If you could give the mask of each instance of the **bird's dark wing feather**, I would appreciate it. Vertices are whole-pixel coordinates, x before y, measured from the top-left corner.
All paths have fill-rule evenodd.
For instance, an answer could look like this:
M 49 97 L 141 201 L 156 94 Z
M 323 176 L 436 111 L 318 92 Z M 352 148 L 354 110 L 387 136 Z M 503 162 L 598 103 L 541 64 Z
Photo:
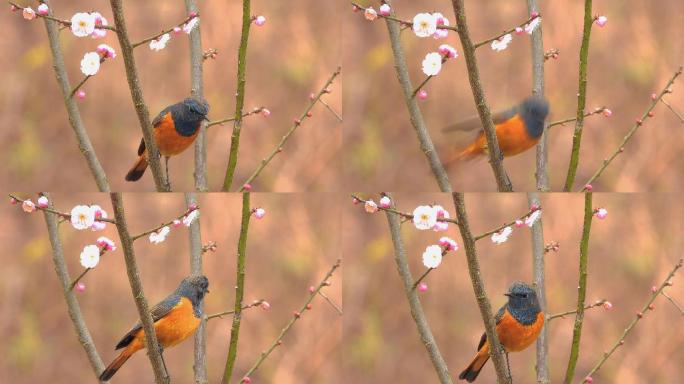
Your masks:
M 456 131 L 465 132 L 476 130 L 480 131 L 483 129 L 481 120 L 479 115 L 474 115 L 464 120 L 449 126 L 443 128 L 442 131 L 445 132 L 452 132 Z M 492 113 L 492 117 L 494 124 L 500 124 L 514 116 L 518 110 L 517 106 L 503 111 Z
M 497 326 L 498 325 L 503 317 L 504 314 L 506 309 L 506 305 L 503 305 L 497 313 L 495 317 L 496 321 Z M 486 332 L 482 334 L 482 336 L 477 349 L 478 351 L 482 348 L 485 343 L 487 339 Z
M 153 322 L 157 321 L 165 316 L 177 305 L 181 298 L 177 294 L 172 294 L 161 302 L 156 305 L 150 310 Z M 142 326 L 139 320 L 121 340 L 120 340 L 115 349 L 119 349 L 124 347 L 128 345 L 134 339 L 135 335 L 142 327 Z
M 170 112 L 170 111 L 173 106 L 169 106 L 163 110 L 156 116 L 152 122 L 153 127 L 155 127 L 159 124 L 166 114 Z
M 144 152 L 146 147 L 145 146 L 144 138 L 143 140 L 142 138 L 138 149 L 138 156 L 142 156 L 142 155 Z

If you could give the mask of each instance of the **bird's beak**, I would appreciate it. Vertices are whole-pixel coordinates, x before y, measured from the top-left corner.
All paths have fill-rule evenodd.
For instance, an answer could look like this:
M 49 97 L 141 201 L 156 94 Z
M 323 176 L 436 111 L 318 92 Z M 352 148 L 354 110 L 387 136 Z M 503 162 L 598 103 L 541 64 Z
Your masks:
M 210 119 L 206 116 L 204 116 L 204 120 L 208 122 L 210 122 Z
M 504 296 L 510 297 L 513 296 L 509 293 L 505 293 Z

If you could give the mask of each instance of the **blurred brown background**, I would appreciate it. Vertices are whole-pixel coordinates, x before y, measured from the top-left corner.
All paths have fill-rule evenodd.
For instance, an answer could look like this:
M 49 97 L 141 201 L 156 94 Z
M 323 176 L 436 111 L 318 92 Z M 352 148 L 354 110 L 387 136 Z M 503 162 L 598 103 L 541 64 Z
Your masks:
M 603 28 L 594 26 L 590 44 L 587 110 L 606 105 L 614 112 L 610 120 L 598 115 L 587 120 L 584 132 L 576 189 L 594 173 L 649 105 L 651 93 L 660 91 L 678 67 L 684 63 L 684 46 L 679 39 L 684 3 L 676 0 L 652 1 L 641 0 L 613 1 L 594 2 L 594 13 L 608 16 L 608 24 Z M 349 4 L 343 13 L 345 82 L 345 183 L 358 190 L 438 191 L 437 186 L 413 131 L 396 77 L 386 26 L 383 20 L 367 22 L 361 13 L 353 13 Z M 684 191 L 684 164 L 679 155 L 684 149 L 684 142 L 678 139 L 682 124 L 664 105 L 658 105 L 653 118 L 640 129 L 621 155 L 594 186 L 604 191 Z M 561 57 L 545 62 L 546 93 L 551 105 L 550 122 L 575 116 L 579 52 L 583 19 L 583 1 L 540 1 L 545 49 L 558 48 Z M 507 50 L 497 53 L 486 46 L 479 49 L 477 55 L 481 78 L 489 103 L 494 110 L 506 109 L 531 94 L 531 58 L 529 36 L 524 35 L 514 37 Z M 463 56 L 445 63 L 440 74 L 427 85 L 428 100 L 418 101 L 433 140 L 439 147 L 450 147 L 455 139 L 441 133 L 442 127 L 476 114 Z M 466 1 L 467 20 L 473 41 L 481 41 L 519 24 L 528 17 L 526 1 Z M 402 32 L 402 41 L 414 87 L 424 79 L 420 63 L 427 54 L 446 42 L 462 52 L 458 35 L 451 31 L 447 39 L 418 38 L 409 30 Z M 549 137 L 549 168 L 552 190 L 561 190 L 567 171 L 574 125 L 552 128 Z M 476 161 L 448 171 L 455 190 L 494 191 L 496 187 L 490 165 L 485 161 Z M 534 190 L 535 150 L 505 160 L 505 164 L 516 190 Z M 455 19 L 451 3 L 447 1 L 416 1 L 396 0 L 391 3 L 399 18 L 411 20 L 417 12 L 442 12 L 454 26 Z M 684 111 L 684 87 L 680 78 L 666 100 Z M 379 2 L 365 0 L 360 4 L 377 6 Z
M 604 207 L 610 212 L 606 220 L 594 220 L 590 243 L 587 304 L 604 298 L 612 302 L 613 310 L 593 309 L 586 312 L 575 382 L 579 382 L 615 341 L 649 298 L 651 286 L 660 284 L 681 256 L 684 209 L 677 195 L 639 195 L 595 194 L 594 207 Z M 413 322 L 393 257 L 393 250 L 384 213 L 369 215 L 360 206 L 349 205 L 344 214 L 343 235 L 345 263 L 344 288 L 344 382 L 363 383 L 434 383 L 437 378 Z M 483 330 L 482 321 L 473 293 L 463 249 L 446 255 L 441 266 L 427 277 L 428 291 L 419 295 L 436 340 L 454 379 L 472 359 Z M 648 313 L 594 378 L 596 383 L 672 383 L 684 374 L 682 365 L 684 334 L 681 314 L 663 296 L 655 300 L 655 310 Z M 545 256 L 549 313 L 559 313 L 576 308 L 578 265 L 578 250 L 583 214 L 583 196 L 551 194 L 542 197 L 543 219 L 545 242 L 558 241 L 561 249 Z M 530 229 L 526 227 L 515 229 L 507 243 L 495 246 L 489 238 L 477 242 L 482 274 L 495 311 L 506 302 L 504 294 L 512 281 L 532 281 Z M 467 194 L 466 201 L 471 228 L 477 235 L 527 212 L 527 195 Z M 551 383 L 563 381 L 569 353 L 574 317 L 552 320 L 549 327 Z M 458 229 L 452 224 L 447 232 L 418 231 L 409 222 L 401 228 L 414 280 L 426 270 L 420 258 L 426 247 L 444 235 L 452 237 L 462 246 Z M 535 383 L 535 352 L 533 348 L 510 356 L 513 378 L 516 383 Z M 409 212 L 419 204 L 438 203 L 455 215 L 450 195 L 430 194 L 409 195 L 396 193 L 394 198 L 400 209 Z M 680 271 L 668 293 L 680 302 L 684 301 L 684 276 Z M 494 369 L 489 361 L 476 382 L 495 383 Z
M 0 236 L 4 251 L 3 267 L 0 271 L 0 355 L 0 381 L 7 383 L 73 383 L 95 382 L 90 366 L 73 329 L 52 263 L 49 241 L 41 213 L 24 214 L 18 206 L 1 204 L 0 221 L 5 229 Z M 324 196 L 277 195 L 252 194 L 252 207 L 264 207 L 268 213 L 262 220 L 252 219 L 248 237 L 245 303 L 264 298 L 272 305 L 269 311 L 255 308 L 244 311 L 234 380 L 238 380 L 272 342 L 308 297 L 308 287 L 317 284 L 341 254 L 339 210 Z M 252 377 L 253 382 L 292 383 L 339 383 L 341 361 L 340 347 L 342 323 L 338 313 L 321 298 L 315 298 L 312 311 L 305 312 L 273 353 Z M 97 348 L 106 365 L 117 355 L 113 347 L 136 320 L 137 314 L 126 275 L 122 251 L 118 249 L 103 256 L 98 266 L 84 277 L 87 290 L 77 295 Z M 240 223 L 241 197 L 237 194 L 207 194 L 199 197 L 202 240 L 218 242 L 217 252 L 204 254 L 204 270 L 210 282 L 210 292 L 204 301 L 206 314 L 233 309 L 236 249 Z M 172 230 L 165 242 L 154 246 L 145 238 L 134 243 L 146 295 L 151 304 L 161 301 L 189 272 L 188 228 L 182 226 Z M 147 230 L 182 213 L 186 208 L 183 195 L 125 194 L 124 201 L 130 231 L 134 234 Z M 216 383 L 225 366 L 232 316 L 210 320 L 207 329 L 209 378 Z M 104 232 L 78 231 L 63 223 L 61 230 L 66 259 L 72 278 L 82 271 L 78 257 L 84 246 L 95 242 L 97 236 L 106 235 L 120 243 L 115 228 L 110 225 Z M 165 352 L 165 360 L 173 382 L 192 383 L 193 341 L 189 340 Z M 149 362 L 144 351 L 133 356 L 114 378 L 113 382 L 154 382 Z M 112 214 L 108 196 L 103 194 L 71 195 L 57 193 L 52 196 L 58 209 L 69 211 L 75 204 L 96 203 Z M 342 273 L 339 269 L 325 292 L 341 306 Z
M 43 20 L 26 21 L 17 13 L 9 12 L 7 5 L 0 14 L 0 32 L 5 36 L 0 64 L 0 144 L 0 158 L 5 165 L 0 172 L 0 184 L 11 185 L 15 190 L 97 191 L 72 131 L 55 78 Z M 287 2 L 260 1 L 252 3 L 253 15 L 265 15 L 267 22 L 262 28 L 253 25 L 249 40 L 245 111 L 264 105 L 273 113 L 268 119 L 256 114 L 245 120 L 235 181 L 237 186 L 252 173 L 258 164 L 275 146 L 309 102 L 308 96 L 322 87 L 341 60 L 341 3 L 295 0 Z M 148 175 L 139 183 L 125 183 L 124 176 L 135 160 L 141 132 L 127 85 L 122 55 L 102 65 L 100 72 L 85 84 L 86 98 L 78 102 L 85 125 L 113 190 L 154 191 L 152 176 Z M 313 109 L 313 117 L 302 126 L 254 184 L 255 190 L 293 191 L 334 189 L 340 170 L 341 124 L 320 104 Z M 216 59 L 204 61 L 205 96 L 212 107 L 208 117 L 217 120 L 233 116 L 235 103 L 237 48 L 239 44 L 242 8 L 240 2 L 213 2 L 199 1 L 203 49 L 215 48 L 220 52 Z M 142 87 L 152 118 L 164 108 L 187 97 L 190 92 L 189 46 L 186 34 L 173 35 L 165 50 L 154 52 L 144 45 L 136 49 L 135 56 Z M 141 40 L 178 23 L 186 17 L 184 1 L 155 1 L 125 2 L 128 31 L 133 41 Z M 232 124 L 212 127 L 208 133 L 208 177 L 210 189 L 217 190 L 222 183 L 227 163 Z M 118 40 L 111 31 L 105 39 L 77 38 L 68 29 L 60 34 L 70 80 L 74 85 L 83 78 L 79 68 L 81 57 L 102 42 L 110 45 L 120 54 Z M 176 190 L 193 190 L 193 149 L 170 160 L 172 187 Z M 70 19 L 75 12 L 97 10 L 113 25 L 108 1 L 53 2 L 54 13 L 64 19 Z M 341 113 L 341 82 L 339 78 L 325 99 Z M 23 1 L 35 8 L 36 2 Z

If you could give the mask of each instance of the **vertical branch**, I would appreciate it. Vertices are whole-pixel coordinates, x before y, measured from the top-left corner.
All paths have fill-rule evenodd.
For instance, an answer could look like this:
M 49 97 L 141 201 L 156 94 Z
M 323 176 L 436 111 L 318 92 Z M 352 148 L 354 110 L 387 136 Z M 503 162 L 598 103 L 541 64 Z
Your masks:
M 128 36 L 123 9 L 122 0 L 110 0 L 111 7 L 112 11 L 126 71 L 127 79 L 132 99 L 142 131 L 145 144 L 147 151 L 147 159 L 150 165 L 157 191 L 170 191 L 170 186 L 162 171 L 159 151 L 153 136 L 153 130 L 149 114 L 148 108 L 144 100 L 143 93 L 141 88 L 133 53 L 133 48 Z
M 236 284 L 234 309 L 230 341 L 229 350 L 222 381 L 223 384 L 229 384 L 237 355 L 238 340 L 243 306 L 245 271 L 246 263 L 246 247 L 249 224 L 251 215 L 250 200 L 250 193 L 246 192 L 242 194 L 242 213 L 240 233 L 238 242 L 237 255 Z
M 161 347 L 157 340 L 156 333 L 154 329 L 154 322 L 151 315 L 148 302 L 145 296 L 133 248 L 133 242 L 129 233 L 126 221 L 121 193 L 111 193 L 110 197 L 113 209 L 115 215 L 116 225 L 125 259 L 127 273 L 133 297 L 136 304 L 144 332 L 146 345 L 148 350 L 148 354 L 153 370 L 157 384 L 169 384 L 170 380 L 163 361 Z
M 578 286 L 578 297 L 571 349 L 564 382 L 566 384 L 571 384 L 573 379 L 579 355 L 579 350 L 585 307 L 585 303 L 587 279 L 588 251 L 590 233 L 593 215 L 592 198 L 592 193 L 585 193 L 584 217 L 582 237 L 580 243 L 579 277 Z
M 506 361 L 506 355 L 504 349 L 499 340 L 496 330 L 496 323 L 482 278 L 473 235 L 470 231 L 463 193 L 453 193 L 453 199 L 457 215 L 458 224 L 467 258 L 469 272 L 474 291 L 483 320 L 487 339 L 490 344 L 490 356 L 494 364 L 499 384 L 500 383 L 512 384 L 512 380 L 508 373 Z
M 400 276 L 404 285 L 404 290 L 410 307 L 411 313 L 419 333 L 421 340 L 427 351 L 441 384 L 451 384 L 452 382 L 446 363 L 441 354 L 432 333 L 428 322 L 419 299 L 417 290 L 413 289 L 413 278 L 410 271 L 407 260 L 406 253 L 400 231 L 400 216 L 392 212 L 386 211 L 387 218 L 394 248 L 395 262 Z
M 58 215 L 44 210 L 43 212 L 52 249 L 53 262 L 57 276 L 60 282 L 64 297 L 67 305 L 69 316 L 77 334 L 81 345 L 86 353 L 91 366 L 96 377 L 98 377 L 105 368 L 94 343 L 82 313 L 77 299 L 75 293 L 71 288 L 71 279 L 64 258 L 64 253 L 58 229 Z M 47 194 L 50 209 L 54 209 L 51 198 Z
M 231 187 L 235 171 L 237 165 L 240 135 L 242 126 L 246 79 L 246 60 L 249 34 L 252 21 L 251 16 L 251 0 L 243 0 L 243 7 L 241 37 L 238 53 L 237 85 L 235 111 L 233 129 L 231 139 L 228 163 L 225 176 L 222 191 L 229 191 Z
M 201 37 L 201 26 L 199 23 L 191 32 L 189 36 L 190 58 L 191 80 L 191 95 L 197 97 L 204 98 L 203 91 L 203 63 L 204 59 L 203 55 Z M 199 133 L 195 142 L 195 168 L 194 172 L 195 184 L 195 191 L 204 192 L 208 191 L 207 173 L 206 166 L 206 123 L 202 122 Z M 184 0 L 187 14 L 194 12 L 198 14 L 197 0 Z
M 533 79 L 533 94 L 537 96 L 544 96 L 544 53 L 542 24 L 540 23 L 534 31 L 531 36 L 532 71 Z M 536 182 L 536 190 L 546 192 L 550 190 L 547 166 L 548 162 L 547 143 L 547 132 L 545 128 L 542 134 L 540 141 L 536 148 L 536 170 L 535 174 Z M 541 12 L 537 0 L 526 0 L 529 14 Z
M 542 219 L 541 216 L 534 224 L 531 229 L 532 250 L 533 262 L 533 280 L 539 302 L 545 317 L 548 318 L 546 302 L 545 275 L 545 262 L 544 258 L 545 252 Z M 542 384 L 549 384 L 550 382 L 548 363 L 548 328 L 546 323 L 545 323 L 536 342 L 536 361 L 537 383 Z M 529 206 L 541 206 L 538 192 L 530 192 L 528 195 L 528 202 Z
M 85 159 L 92 175 L 100 192 L 109 192 L 110 188 L 104 171 L 97 157 L 82 120 L 78 106 L 71 94 L 72 88 L 67 73 L 62 50 L 59 38 L 59 28 L 57 22 L 49 18 L 43 18 L 46 28 L 53 60 L 53 68 L 62 93 L 70 124 L 78 142 L 79 148 Z M 43 2 L 49 7 L 49 15 L 53 17 L 51 4 L 47 0 Z
M 590 35 L 593 22 L 592 9 L 592 0 L 585 0 L 584 19 L 583 34 L 580 52 L 578 99 L 575 128 L 573 138 L 573 143 L 568 171 L 564 187 L 565 192 L 571 191 L 576 175 L 578 164 L 582 133 L 585 115 L 587 82 L 587 73 Z
M 388 30 L 393 53 L 394 65 L 397 74 L 398 80 L 403 92 L 405 101 L 410 117 L 411 123 L 418 137 L 421 149 L 427 158 L 431 169 L 439 186 L 441 192 L 451 192 L 451 186 L 446 172 L 439 157 L 430 137 L 429 133 L 416 99 L 413 95 L 413 86 L 411 82 L 400 38 L 400 26 L 399 22 L 385 18 Z M 390 4 L 389 0 L 384 2 Z
M 503 154 L 500 149 L 496 135 L 495 127 L 492 118 L 491 114 L 481 82 L 473 43 L 470 37 L 465 15 L 464 0 L 452 0 L 455 15 L 458 28 L 458 32 L 467 66 L 468 75 L 474 99 L 483 127 L 487 142 L 487 150 L 489 157 L 489 162 L 492 168 L 497 184 L 498 191 L 503 192 L 507 192 L 514 191 L 511 182 L 503 166 Z
M 206 319 L 203 317 L 195 334 L 194 347 L 194 363 L 193 367 L 195 384 L 208 384 L 209 382 L 207 375 L 206 360 Z M 203 274 L 202 267 L 202 246 L 200 222 L 200 218 L 196 218 L 191 224 L 189 228 L 190 258 L 190 266 L 191 274 L 196 275 Z M 197 197 L 195 193 L 185 193 L 186 206 L 197 205 Z M 200 302 L 200 308 L 204 303 Z

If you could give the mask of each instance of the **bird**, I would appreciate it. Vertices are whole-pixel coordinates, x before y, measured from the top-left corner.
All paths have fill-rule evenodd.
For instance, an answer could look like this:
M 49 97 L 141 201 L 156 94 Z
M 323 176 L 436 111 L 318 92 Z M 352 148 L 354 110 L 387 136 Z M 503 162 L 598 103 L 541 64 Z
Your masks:
M 182 280 L 176 290 L 150 310 L 157 339 L 162 350 L 180 343 L 193 334 L 199 326 L 203 313 L 201 307 L 202 300 L 208 291 L 209 281 L 204 275 L 191 275 Z M 145 333 L 139 320 L 121 339 L 116 346 L 116 350 L 123 349 L 119 355 L 109 364 L 99 377 L 101 381 L 108 381 L 134 353 L 146 347 Z
M 535 146 L 539 141 L 544 130 L 545 121 L 550 109 L 548 101 L 543 96 L 530 96 L 518 105 L 502 112 L 492 114 L 492 119 L 494 123 L 498 143 L 503 156 L 508 157 L 517 155 Z M 457 132 L 476 133 L 477 135 L 466 147 L 447 157 L 446 165 L 458 161 L 475 159 L 487 153 L 487 143 L 479 116 L 477 116 L 444 128 L 443 132 Z
M 541 310 L 535 290 L 524 282 L 514 282 L 506 294 L 508 301 L 498 312 L 495 317 L 496 321 L 496 333 L 506 353 L 522 351 L 531 345 L 537 338 L 544 324 L 544 314 Z M 474 382 L 483 367 L 490 357 L 490 345 L 487 339 L 486 333 L 483 333 L 478 347 L 478 351 L 472 361 L 459 375 L 459 379 L 469 382 Z
M 168 158 L 181 153 L 193 143 L 199 133 L 199 129 L 203 120 L 210 121 L 207 117 L 209 106 L 205 100 L 195 97 L 189 97 L 180 102 L 167 107 L 160 112 L 152 122 L 154 139 L 161 155 L 165 157 L 166 177 L 168 181 Z M 139 158 L 125 176 L 126 181 L 136 181 L 141 178 L 148 166 L 148 153 L 146 149 L 144 139 L 141 139 L 138 151 Z

